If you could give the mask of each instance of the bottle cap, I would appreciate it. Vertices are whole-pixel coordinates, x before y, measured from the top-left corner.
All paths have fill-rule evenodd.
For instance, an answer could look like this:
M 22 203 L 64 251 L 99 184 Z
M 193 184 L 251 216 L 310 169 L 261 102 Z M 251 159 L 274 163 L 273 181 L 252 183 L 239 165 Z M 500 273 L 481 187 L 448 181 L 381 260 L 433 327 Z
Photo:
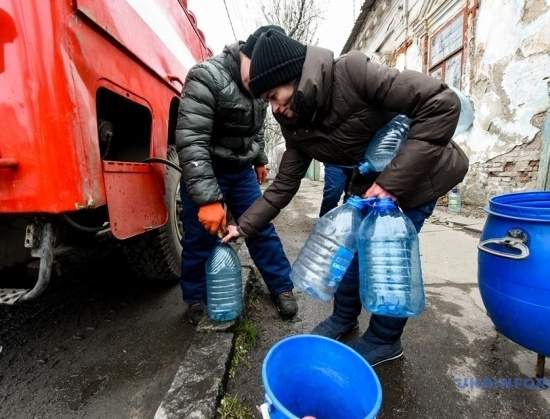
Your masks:
M 374 203 L 374 208 L 381 209 L 388 209 L 397 208 L 397 204 L 393 199 L 389 198 L 378 198 Z
M 366 161 L 364 161 L 358 165 L 358 170 L 360 174 L 364 176 L 368 174 L 373 171 L 370 164 Z
M 372 206 L 375 199 L 371 198 L 366 198 L 366 199 L 356 195 L 351 195 L 346 202 L 346 203 L 353 207 L 362 211 L 363 211 Z

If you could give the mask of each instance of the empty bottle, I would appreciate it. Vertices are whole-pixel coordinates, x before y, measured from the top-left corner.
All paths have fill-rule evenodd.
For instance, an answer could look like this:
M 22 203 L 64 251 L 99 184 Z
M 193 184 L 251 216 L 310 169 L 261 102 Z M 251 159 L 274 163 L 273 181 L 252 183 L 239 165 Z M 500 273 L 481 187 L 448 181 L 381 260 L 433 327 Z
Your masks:
M 206 278 L 207 292 L 208 314 L 211 320 L 223 322 L 233 320 L 239 316 L 242 310 L 242 291 L 241 268 L 239 257 L 233 248 L 229 245 L 219 243 L 213 250 L 206 264 Z
M 414 226 L 408 217 L 402 213 L 393 200 L 389 199 L 377 199 L 369 215 L 364 219 L 359 230 L 357 245 L 359 261 L 360 279 L 360 294 L 362 303 L 365 309 L 372 313 L 396 317 L 408 317 L 420 314 L 424 308 L 424 294 L 420 260 L 418 237 Z
M 394 157 L 397 153 L 399 149 L 407 138 L 410 125 L 410 119 L 404 115 L 400 114 L 396 116 L 380 129 L 375 134 L 369 143 L 365 153 L 364 160 L 358 167 L 359 172 L 363 175 L 375 172 L 382 172 Z
M 349 266 L 356 251 L 356 233 L 364 216 L 363 211 L 367 209 L 368 201 L 357 196 L 351 196 L 343 205 L 332 210 L 319 219 L 293 265 L 291 272 L 291 279 L 295 286 L 314 298 L 326 301 L 331 300 L 338 286 Z
M 457 89 L 453 87 L 450 87 L 453 91 L 458 97 L 460 101 L 461 109 L 458 122 L 453 137 L 454 137 L 463 133 L 469 129 L 472 126 L 474 117 L 473 107 L 469 98 L 465 96 L 462 92 Z
M 457 214 L 460 213 L 461 207 L 461 199 L 460 192 L 458 186 L 456 186 L 450 190 L 447 196 L 448 198 L 448 209 L 449 213 Z

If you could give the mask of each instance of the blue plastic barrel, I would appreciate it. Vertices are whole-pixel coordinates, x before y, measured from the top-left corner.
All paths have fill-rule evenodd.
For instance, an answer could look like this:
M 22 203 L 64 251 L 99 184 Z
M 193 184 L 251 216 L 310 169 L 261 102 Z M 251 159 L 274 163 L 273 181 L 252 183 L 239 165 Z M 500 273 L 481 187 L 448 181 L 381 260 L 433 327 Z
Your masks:
M 310 335 L 298 335 L 283 339 L 272 347 L 263 362 L 262 377 L 266 395 L 266 402 L 262 407 L 262 414 L 265 419 L 313 417 L 317 419 L 353 419 L 374 418 L 380 409 L 382 401 L 382 391 L 377 375 L 367 362 L 353 350 L 339 342 L 325 337 Z
M 507 194 L 498 196 L 492 198 L 487 209 L 488 215 L 478 247 L 478 277 L 480 292 L 488 314 L 499 332 L 515 342 L 542 355 L 550 356 L 550 191 Z

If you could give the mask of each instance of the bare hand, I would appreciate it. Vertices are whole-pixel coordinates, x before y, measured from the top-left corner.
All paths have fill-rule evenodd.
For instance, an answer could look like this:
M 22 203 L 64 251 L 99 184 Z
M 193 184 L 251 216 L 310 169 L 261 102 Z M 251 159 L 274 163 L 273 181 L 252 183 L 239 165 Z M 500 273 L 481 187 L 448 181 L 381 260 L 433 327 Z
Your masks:
M 397 198 L 393 195 L 384 189 L 376 183 L 373 183 L 372 185 L 366 192 L 363 196 L 365 198 L 373 197 L 382 198 L 390 198 L 394 200 L 395 201 L 397 201 Z
M 227 243 L 232 240 L 237 238 L 241 235 L 240 234 L 236 225 L 228 225 L 227 228 L 227 233 L 222 239 L 222 243 Z

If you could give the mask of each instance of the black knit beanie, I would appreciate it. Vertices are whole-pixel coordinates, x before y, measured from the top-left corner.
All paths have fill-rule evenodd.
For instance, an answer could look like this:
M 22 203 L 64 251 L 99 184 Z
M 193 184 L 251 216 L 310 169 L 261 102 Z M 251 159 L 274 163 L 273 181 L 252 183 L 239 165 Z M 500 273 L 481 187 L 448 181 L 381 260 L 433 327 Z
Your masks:
M 260 36 L 257 42 L 251 58 L 250 77 L 250 89 L 253 95 L 257 97 L 273 88 L 284 84 L 301 76 L 306 54 L 306 46 L 278 31 L 270 30 Z
M 255 46 L 257 41 L 262 34 L 270 30 L 280 31 L 282 34 L 286 34 L 283 28 L 279 26 L 275 25 L 265 25 L 267 26 L 262 26 L 258 28 L 255 32 L 250 35 L 245 43 L 241 47 L 241 51 L 249 58 L 251 58 Z

